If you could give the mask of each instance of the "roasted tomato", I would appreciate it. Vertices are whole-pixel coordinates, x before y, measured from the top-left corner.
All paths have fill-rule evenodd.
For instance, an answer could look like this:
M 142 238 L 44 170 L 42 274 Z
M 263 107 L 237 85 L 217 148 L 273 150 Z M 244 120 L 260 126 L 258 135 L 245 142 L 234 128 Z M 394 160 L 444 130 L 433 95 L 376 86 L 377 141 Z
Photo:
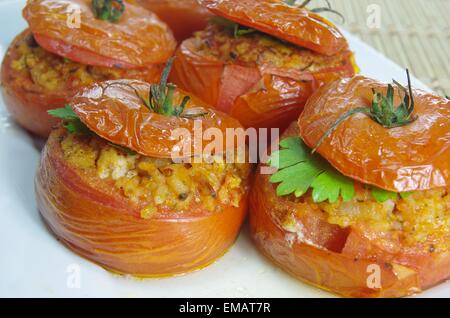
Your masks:
M 180 42 L 191 36 L 196 31 L 202 30 L 206 27 L 208 19 L 211 15 L 208 10 L 198 4 L 197 0 L 140 0 L 139 2 L 146 8 L 158 15 L 160 19 L 167 23 L 174 33 L 176 39 Z
M 155 64 L 165 63 L 167 59 L 171 56 L 176 44 L 175 40 L 167 25 L 160 21 L 156 15 L 136 5 L 126 3 L 122 15 L 115 20 L 95 16 L 93 8 L 94 5 L 91 0 L 30 0 L 23 11 L 23 15 L 27 22 L 37 42 L 45 49 L 56 54 L 84 64 L 108 67 L 118 66 L 128 68 L 137 68 Z M 113 4 L 117 1 L 109 0 L 103 2 Z M 103 1 L 97 1 L 100 5 Z
M 293 123 L 282 138 L 300 138 L 308 148 L 295 152 L 294 148 L 283 148 L 277 158 L 281 158 L 278 165 L 287 181 L 290 172 L 285 160 L 294 160 L 298 175 L 301 166 L 313 162 L 312 169 L 319 167 L 309 181 L 307 173 L 299 180 L 300 188 L 308 181 L 307 190 L 299 191 L 295 186 L 286 193 L 286 184 L 274 185 L 280 180 L 271 175 L 258 173 L 250 197 L 250 220 L 252 236 L 258 248 L 276 264 L 294 276 L 327 290 L 349 297 L 399 297 L 419 292 L 450 278 L 450 190 L 448 182 L 448 164 L 440 164 L 450 160 L 448 148 L 450 127 L 448 121 L 449 102 L 442 98 L 417 90 L 397 88 L 358 76 L 352 79 L 344 79 L 323 87 L 315 93 L 307 103 L 298 123 Z M 389 169 L 413 166 L 413 159 L 419 167 L 427 166 L 428 170 L 404 183 L 395 182 Z M 334 191 L 335 183 L 342 187 L 333 200 L 320 198 L 326 190 L 325 196 Z M 368 113 L 368 106 L 383 103 L 385 109 L 379 119 L 381 108 L 375 107 Z M 320 155 L 301 155 L 316 146 Z M 441 176 L 434 183 L 432 176 L 437 174 Z M 345 161 L 334 161 L 335 157 L 346 158 Z M 380 124 L 388 117 L 391 124 Z M 375 177 L 380 173 L 386 177 L 382 179 Z M 351 190 L 344 195 L 344 186 Z M 385 106 L 401 104 L 396 108 Z M 297 156 L 308 159 L 295 160 Z M 391 186 L 400 183 L 400 188 Z M 386 99 L 379 98 L 386 93 Z M 321 182 L 315 182 L 323 175 Z M 406 176 L 399 174 L 403 181 Z M 414 184 L 411 188 L 404 186 Z
M 317 14 L 305 9 L 299 9 L 298 7 L 287 5 L 284 0 L 265 0 L 256 2 L 251 0 L 199 0 L 199 2 L 215 14 L 245 26 L 258 30 L 302 47 L 307 48 L 319 53 L 327 55 L 333 55 L 348 47 L 347 42 L 338 29 L 330 22 Z
M 239 139 L 245 135 L 241 125 L 236 119 L 215 110 L 203 102 L 192 96 L 184 109 L 186 117 L 176 116 L 169 116 L 150 111 L 147 107 L 143 106 L 142 100 L 149 100 L 150 84 L 135 80 L 120 80 L 116 81 L 109 81 L 95 84 L 74 97 L 71 102 L 73 110 L 88 127 L 102 137 L 114 143 L 131 149 L 143 155 L 161 158 L 171 158 L 182 144 L 184 148 L 179 151 L 180 157 L 202 153 L 205 147 L 209 146 L 207 142 L 197 143 L 192 141 L 190 149 L 185 148 L 189 139 L 194 141 L 196 132 L 195 125 L 201 122 L 201 127 L 203 131 L 213 128 L 224 137 L 223 142 L 224 146 L 233 148 L 237 146 Z M 173 96 L 173 104 L 181 103 L 182 99 L 189 94 L 177 89 Z M 232 136 L 235 140 L 228 142 L 226 131 L 229 127 L 237 132 Z M 176 128 L 181 132 L 185 131 L 190 133 L 174 136 L 173 132 Z
M 179 162 L 171 158 L 172 148 L 177 146 L 171 141 L 162 140 L 166 133 L 180 127 L 193 134 L 191 122 L 198 120 L 205 128 L 214 126 L 221 131 L 227 123 L 230 128 L 242 128 L 237 121 L 224 114 L 207 108 L 193 99 L 185 105 L 185 109 L 177 115 L 158 113 L 146 107 L 143 102 L 148 96 L 149 84 L 136 81 L 111 81 L 103 83 L 96 83 L 77 94 L 72 101 L 73 113 L 70 118 L 78 123 L 65 122 L 64 126 L 52 132 L 44 149 L 35 184 L 38 206 L 43 218 L 57 237 L 72 250 L 112 271 L 144 277 L 154 277 L 180 274 L 204 267 L 223 255 L 235 240 L 246 214 L 250 167 L 248 163 L 224 161 L 225 152 L 215 152 L 211 161 L 187 161 Z M 175 104 L 184 97 L 184 92 L 172 91 Z M 234 146 L 236 157 L 241 148 Z M 74 127 L 86 127 L 74 132 Z
M 61 0 L 41 1 L 28 1 L 23 13 L 29 23 L 30 27 L 17 36 L 9 47 L 2 64 L 1 76 L 3 96 L 7 107 L 14 118 L 20 125 L 39 136 L 46 137 L 57 120 L 48 116 L 47 110 L 59 107 L 67 103 L 78 89 L 93 82 L 121 78 L 139 79 L 149 82 L 158 82 L 165 61 L 174 52 L 175 40 L 166 26 L 153 15 L 130 4 L 126 4 L 124 15 L 117 23 L 95 20 L 87 1 L 65 1 Z M 69 12 L 78 12 L 68 10 L 69 6 L 78 6 L 80 15 L 80 28 L 70 28 L 67 21 Z M 136 29 L 137 20 L 141 21 L 141 30 L 144 35 L 130 35 L 127 30 Z M 151 47 L 157 53 L 152 53 Z
M 418 90 L 412 90 L 414 101 L 414 115 L 418 119 L 409 125 L 386 129 L 363 114 L 356 114 L 347 119 L 341 124 L 322 142 L 317 151 L 338 170 L 345 175 L 362 182 L 372 184 L 381 188 L 396 192 L 425 190 L 448 185 L 450 181 L 450 103 L 448 99 Z M 310 102 L 315 107 L 308 107 L 308 111 L 300 116 L 299 121 L 302 137 L 307 145 L 314 147 L 332 124 L 341 116 L 353 109 L 370 105 L 372 101 L 372 89 L 386 94 L 388 85 L 362 76 L 357 76 L 350 79 L 344 79 L 330 84 L 313 97 Z M 401 103 L 401 94 L 395 94 L 394 104 Z
M 17 36 L 10 46 L 2 63 L 1 77 L 3 98 L 6 105 L 13 118 L 22 126 L 38 136 L 46 137 L 58 120 L 48 115 L 46 111 L 65 105 L 79 88 L 97 81 L 122 78 L 139 79 L 154 82 L 158 80 L 163 67 L 159 64 L 146 68 L 136 69 L 109 68 L 84 65 L 61 57 L 45 50 L 36 43 L 29 29 L 27 29 Z
M 215 17 L 204 31 L 196 33 L 195 37 L 185 40 L 177 50 L 177 57 L 171 77 L 172 81 L 207 102 L 239 119 L 245 127 L 275 127 L 286 128 L 289 123 L 300 114 L 306 101 L 313 91 L 325 83 L 341 77 L 354 75 L 356 67 L 353 62 L 353 54 L 348 48 L 346 41 L 335 27 L 327 23 L 320 24 L 324 31 L 314 35 L 309 33 L 319 29 L 315 28 L 316 22 L 306 17 L 303 23 L 308 27 L 296 28 L 304 31 L 288 37 L 281 36 L 280 29 L 290 24 L 291 20 L 314 14 L 306 10 L 289 6 L 278 1 L 201 1 L 215 13 L 232 21 Z M 324 55 L 322 50 L 315 51 L 316 46 L 305 43 L 316 35 L 317 45 L 324 48 L 331 43 L 330 37 L 341 43 Z M 273 23 L 272 27 L 256 28 L 269 20 Z M 261 32 L 244 28 L 236 23 L 255 28 Z M 248 13 L 244 18 L 243 11 Z

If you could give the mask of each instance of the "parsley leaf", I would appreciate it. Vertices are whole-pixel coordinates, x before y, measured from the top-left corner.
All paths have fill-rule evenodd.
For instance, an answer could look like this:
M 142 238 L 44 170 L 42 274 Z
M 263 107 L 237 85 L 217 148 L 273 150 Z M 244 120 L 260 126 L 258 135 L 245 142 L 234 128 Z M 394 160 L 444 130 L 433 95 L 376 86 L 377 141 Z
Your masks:
M 312 154 L 310 150 L 299 137 L 292 137 L 282 140 L 280 143 L 281 150 L 273 153 L 268 163 L 279 170 L 270 177 L 270 183 L 279 183 L 276 190 L 278 196 L 283 196 L 293 194 L 298 198 L 312 188 L 312 195 L 314 202 L 322 202 L 327 200 L 332 203 L 337 201 L 340 195 L 345 202 L 351 200 L 355 193 L 353 180 L 344 176 L 338 172 L 320 157 Z
M 81 135 L 87 135 L 93 133 L 89 129 L 78 117 L 69 105 L 67 104 L 62 108 L 50 110 L 49 109 L 48 114 L 54 117 L 59 118 L 64 120 L 63 126 L 71 133 Z
M 387 201 L 388 200 L 397 200 L 400 195 L 401 200 L 406 198 L 412 194 L 411 192 L 401 192 L 399 193 L 393 192 L 375 187 L 371 186 L 370 189 L 373 198 L 379 203 L 383 203 Z
M 273 153 L 269 160 L 270 165 L 279 169 L 285 168 L 293 165 L 306 159 L 308 155 L 306 148 L 302 145 L 302 141 L 297 137 L 290 137 L 292 138 L 287 138 L 280 141 L 280 148 L 285 148 Z
M 379 203 L 383 203 L 388 200 L 393 200 L 397 199 L 398 195 L 397 193 L 389 191 L 379 188 L 375 187 L 371 187 L 371 193 L 373 198 Z
M 50 110 L 47 113 L 54 117 L 59 118 L 64 120 L 63 126 L 71 133 L 81 135 L 89 135 L 94 133 L 83 123 L 69 105 L 67 104 L 62 108 Z M 136 155 L 136 152 L 128 148 L 115 144 L 111 142 L 108 142 L 109 145 L 129 155 Z
M 331 203 L 336 202 L 340 194 L 344 202 L 348 202 L 354 197 L 355 193 L 354 182 L 349 178 L 344 176 L 338 172 L 333 170 L 330 165 L 330 169 L 326 170 L 315 179 L 311 186 L 313 188 L 312 197 L 315 202 L 323 202 L 327 200 Z
M 65 108 L 60 108 L 56 109 L 48 110 L 48 114 L 54 117 L 59 118 L 66 120 L 74 119 L 78 119 L 78 117 L 75 113 L 70 106 L 70 105 L 67 104 L 63 107 Z
M 269 180 L 272 183 L 279 183 L 276 189 L 277 196 L 284 196 L 293 194 L 297 197 L 301 197 L 311 188 L 311 193 L 313 201 L 317 203 L 328 201 L 333 204 L 341 197 L 344 202 L 350 201 L 355 195 L 354 180 L 343 175 L 317 154 L 312 154 L 310 150 L 299 137 L 290 137 L 280 141 L 280 150 L 273 153 L 267 163 L 271 166 L 277 168 L 278 171 L 271 176 Z M 412 193 L 408 192 L 398 193 L 367 185 L 367 188 L 376 202 L 383 203 L 389 200 L 397 200 L 399 197 L 403 199 L 407 198 Z
M 91 132 L 87 126 L 83 123 L 82 123 L 80 119 L 72 119 L 74 120 L 69 120 L 65 122 L 64 122 L 63 126 L 71 133 L 79 135 L 87 135 L 91 133 Z

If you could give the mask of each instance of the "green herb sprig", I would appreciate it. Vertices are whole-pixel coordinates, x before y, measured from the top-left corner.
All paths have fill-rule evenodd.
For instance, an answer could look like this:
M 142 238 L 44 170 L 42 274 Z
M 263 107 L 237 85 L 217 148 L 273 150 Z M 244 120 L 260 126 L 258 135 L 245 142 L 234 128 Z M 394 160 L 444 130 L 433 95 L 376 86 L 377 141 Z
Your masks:
M 303 142 L 299 137 L 291 137 L 281 141 L 280 146 L 282 149 L 272 154 L 269 161 L 270 165 L 279 170 L 269 178 L 271 183 L 280 183 L 276 188 L 277 195 L 282 196 L 293 194 L 297 197 L 300 197 L 306 193 L 312 187 L 312 197 L 315 202 L 322 202 L 327 200 L 332 203 L 337 201 L 340 196 L 346 201 L 352 200 L 355 192 L 353 180 L 340 174 L 321 158 L 317 155 L 313 155 Z
M 218 25 L 233 33 L 234 38 L 238 38 L 245 35 L 258 32 L 257 30 L 247 27 L 241 25 L 237 23 L 231 21 L 225 18 L 217 16 L 214 16 L 209 19 L 210 23 Z
M 123 0 L 92 0 L 91 6 L 95 17 L 98 19 L 115 23 L 119 21 L 125 10 L 125 5 Z
M 69 105 L 65 104 L 64 108 L 49 110 L 48 113 L 52 116 L 63 120 L 63 126 L 71 133 L 77 135 L 93 135 L 94 133 L 83 123 Z M 127 154 L 131 155 L 135 155 L 137 153 L 132 150 L 128 148 L 115 144 L 111 142 L 108 142 L 109 145 Z
M 87 135 L 93 133 L 89 129 L 79 118 L 67 103 L 63 108 L 48 110 L 48 114 L 52 116 L 63 120 L 63 126 L 71 133 L 79 135 Z
M 329 129 L 323 134 L 313 149 L 313 154 L 322 143 L 340 124 L 353 115 L 357 113 L 361 113 L 366 115 L 375 122 L 388 129 L 407 125 L 415 121 L 418 117 L 413 115 L 414 107 L 414 99 L 413 95 L 409 71 L 410 70 L 406 69 L 408 84 L 408 88 L 406 88 L 393 79 L 394 85 L 401 91 L 404 93 L 403 101 L 396 107 L 394 107 L 394 86 L 389 83 L 386 95 L 385 97 L 381 92 L 377 92 L 372 88 L 373 97 L 371 107 L 359 107 L 352 109 L 345 113 L 333 123 Z
M 352 200 L 355 195 L 355 191 L 354 180 L 343 175 L 317 154 L 312 154 L 310 150 L 299 137 L 290 137 L 280 141 L 280 150 L 273 153 L 267 163 L 278 170 L 268 179 L 272 183 L 277 183 L 276 194 L 280 196 L 294 195 L 301 198 L 309 189 L 312 189 L 311 195 L 314 202 L 318 203 L 326 201 L 334 204 L 340 197 L 345 202 Z M 376 202 L 382 203 L 388 200 L 396 200 L 398 197 L 405 198 L 411 193 L 397 193 L 367 185 L 366 187 L 370 192 Z

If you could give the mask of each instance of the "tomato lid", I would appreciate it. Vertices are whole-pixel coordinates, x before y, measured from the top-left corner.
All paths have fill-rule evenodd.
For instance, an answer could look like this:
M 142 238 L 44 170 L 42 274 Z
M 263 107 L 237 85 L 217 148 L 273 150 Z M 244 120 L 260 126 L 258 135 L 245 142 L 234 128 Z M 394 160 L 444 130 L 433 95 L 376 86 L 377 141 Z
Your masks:
M 219 133 L 223 140 L 223 147 L 228 150 L 239 147 L 236 141 L 244 131 L 237 120 L 225 114 L 215 110 L 192 96 L 186 104 L 183 112 L 179 116 L 171 115 L 164 115 L 153 111 L 142 101 L 150 98 L 150 84 L 136 80 L 115 80 L 96 83 L 84 89 L 74 96 L 71 102 L 71 107 L 81 120 L 91 130 L 103 138 L 115 144 L 129 148 L 143 155 L 160 158 L 185 158 L 200 154 L 212 155 L 222 153 L 221 149 L 211 149 L 217 151 L 213 153 L 205 149 L 211 145 L 211 135 L 215 138 Z M 173 93 L 173 104 L 181 104 L 188 94 L 177 88 Z M 227 135 L 227 128 L 234 128 L 237 135 Z M 234 139 L 232 143 L 227 140 Z
M 326 133 L 338 120 L 353 110 L 370 107 L 377 92 L 389 96 L 388 85 L 362 76 L 338 80 L 322 87 L 310 98 L 298 121 L 301 137 L 309 147 L 313 148 L 320 144 L 316 150 L 338 170 L 345 175 L 364 183 L 373 185 L 390 191 L 401 192 L 424 190 L 440 187 L 448 187 L 450 179 L 450 100 L 419 90 L 411 89 L 414 105 L 410 123 L 397 127 L 387 128 L 375 121 L 366 114 L 357 112 L 347 117 L 328 135 Z M 399 105 L 407 92 L 397 86 L 393 86 L 394 105 Z
M 199 0 L 199 2 L 213 13 L 239 24 L 258 30 L 289 42 L 309 49 L 325 55 L 333 55 L 346 48 L 348 45 L 346 40 L 339 30 L 332 23 L 320 16 L 306 9 L 288 5 L 282 1 L 278 0 L 262 0 L 258 1 L 250 0 Z
M 95 17 L 90 0 L 29 0 L 23 11 L 23 15 L 27 22 L 38 43 L 45 49 L 51 52 L 84 64 L 110 67 L 115 66 L 129 68 L 145 67 L 147 65 L 163 63 L 172 55 L 176 46 L 176 42 L 169 28 L 154 14 L 139 6 L 124 2 L 124 12 L 115 22 L 99 19 Z

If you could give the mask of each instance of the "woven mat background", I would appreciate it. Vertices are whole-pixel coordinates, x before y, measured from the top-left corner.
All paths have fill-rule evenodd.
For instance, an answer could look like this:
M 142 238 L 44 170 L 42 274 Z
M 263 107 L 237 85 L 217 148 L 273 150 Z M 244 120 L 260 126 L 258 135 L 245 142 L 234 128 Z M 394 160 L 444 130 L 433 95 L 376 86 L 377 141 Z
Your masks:
M 414 75 L 438 93 L 450 95 L 450 0 L 329 0 L 333 8 L 343 14 L 346 20 L 344 24 L 338 16 L 327 13 L 321 13 L 337 24 L 342 26 L 379 51 L 403 67 L 408 67 Z M 379 5 L 380 27 L 369 27 L 367 22 L 374 11 L 374 5 Z M 320 0 L 315 0 L 310 3 L 309 8 L 321 6 L 325 3 Z

